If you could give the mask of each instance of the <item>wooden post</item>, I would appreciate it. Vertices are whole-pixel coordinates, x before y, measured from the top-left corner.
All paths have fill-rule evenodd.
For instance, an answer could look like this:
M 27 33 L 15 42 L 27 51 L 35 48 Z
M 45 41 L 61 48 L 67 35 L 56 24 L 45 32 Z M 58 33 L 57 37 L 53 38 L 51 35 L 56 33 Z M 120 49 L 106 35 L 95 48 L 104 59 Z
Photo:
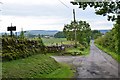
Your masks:
M 76 31 L 76 27 L 75 23 L 76 25 L 75 13 L 75 9 L 73 9 L 73 13 L 74 21 L 75 33 L 75 48 L 77 48 L 77 39 Z

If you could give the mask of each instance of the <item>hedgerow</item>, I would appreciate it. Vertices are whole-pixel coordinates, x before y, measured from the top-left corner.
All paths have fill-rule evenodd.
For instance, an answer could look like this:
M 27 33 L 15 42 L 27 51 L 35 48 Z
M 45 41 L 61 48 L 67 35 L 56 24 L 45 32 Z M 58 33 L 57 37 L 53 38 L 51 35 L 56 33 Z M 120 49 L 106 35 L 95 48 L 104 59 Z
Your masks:
M 23 40 L 14 38 L 15 37 L 3 37 L 2 40 L 2 60 L 5 61 L 15 60 L 21 58 L 25 58 L 34 54 L 43 53 L 44 53 L 44 46 L 41 39 L 36 40 L 32 40 L 24 39 Z

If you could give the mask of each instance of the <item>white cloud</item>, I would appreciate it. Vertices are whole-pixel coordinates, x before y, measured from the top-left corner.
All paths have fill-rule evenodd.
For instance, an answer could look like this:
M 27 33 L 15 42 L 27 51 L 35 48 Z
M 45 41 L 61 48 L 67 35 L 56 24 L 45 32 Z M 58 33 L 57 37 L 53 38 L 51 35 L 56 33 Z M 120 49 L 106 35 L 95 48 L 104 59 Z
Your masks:
M 97 29 L 97 30 L 102 29 L 112 29 L 113 25 L 113 23 L 108 21 L 106 20 L 108 19 L 101 20 L 97 19 L 99 20 L 94 19 L 96 20 L 88 20 L 89 24 L 90 22 L 91 28 L 92 30 Z
M 84 20 L 90 23 L 92 29 L 110 29 L 112 25 L 112 23 L 107 21 L 106 17 L 98 16 L 97 17 L 94 13 L 94 10 L 89 8 L 87 10 L 83 11 L 77 7 L 72 5 L 72 4 L 69 2 L 73 0 L 61 0 L 65 5 L 64 5 L 58 0 L 4 0 L 0 1 L 3 2 L 3 11 L 2 9 L 3 16 L 1 16 L 2 20 L 1 22 L 0 20 L 0 24 L 2 24 L 2 28 L 1 26 L 0 29 L 2 32 L 6 32 L 7 28 L 11 23 L 12 22 L 14 26 L 17 26 L 17 31 L 20 31 L 22 27 L 25 30 L 33 30 L 31 29 L 37 30 L 35 29 L 42 30 L 62 30 L 64 26 L 64 24 L 66 24 L 70 23 L 71 20 L 73 20 L 72 9 L 75 8 L 76 10 L 76 14 L 77 20 Z M 66 5 L 70 8 L 65 7 L 65 6 Z
M 37 4 L 41 5 L 45 5 L 43 4 L 49 5 L 47 4 L 52 5 L 56 4 L 56 0 L 52 0 L 52 3 L 51 0 L 3 0 L 0 2 L 3 2 L 5 4 L 15 4 L 28 5 L 39 5 Z
M 59 3 L 59 0 L 1 0 L 2 3 L 7 4 L 15 4 L 28 5 L 55 5 Z M 70 1 L 74 1 L 72 0 L 60 0 L 66 3 L 67 5 L 69 1 L 69 3 L 70 5 Z
M 48 29 L 53 30 L 51 29 L 56 30 L 62 30 L 63 29 L 63 25 L 64 25 L 66 21 L 69 21 L 65 18 L 63 18 L 55 16 L 46 17 L 46 16 L 39 17 L 31 16 L 27 17 L 15 16 L 16 17 L 12 16 L 2 16 L 2 22 L 1 20 L 2 27 L 0 27 L 0 31 L 1 29 L 3 33 L 5 30 L 5 33 L 7 29 L 7 25 L 8 27 L 12 22 L 14 26 L 17 26 L 17 31 L 20 31 L 22 27 L 24 30 L 33 30 L 31 29 L 36 30 L 38 29 L 39 30 L 45 29 L 43 30 L 50 30 Z

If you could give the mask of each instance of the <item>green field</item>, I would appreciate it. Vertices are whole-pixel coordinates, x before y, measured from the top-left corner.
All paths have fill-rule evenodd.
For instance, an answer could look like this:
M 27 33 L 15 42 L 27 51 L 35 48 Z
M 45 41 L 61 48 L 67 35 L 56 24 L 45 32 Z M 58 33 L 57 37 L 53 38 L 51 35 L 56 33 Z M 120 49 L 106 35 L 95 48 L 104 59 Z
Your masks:
M 73 75 L 73 69 L 72 71 L 68 65 L 66 65 L 57 63 L 57 62 L 48 55 L 40 54 L 36 55 L 34 55 L 30 57 L 23 59 L 15 60 L 7 62 L 3 62 L 2 65 L 2 77 L 5 78 L 69 78 L 73 77 L 74 73 Z
M 67 41 L 67 39 L 65 38 L 52 38 L 46 39 L 48 38 L 42 38 L 42 40 L 45 46 L 46 45 L 47 46 L 56 45 L 57 42 L 58 45 L 65 44 L 74 44 L 74 42 L 72 41 Z

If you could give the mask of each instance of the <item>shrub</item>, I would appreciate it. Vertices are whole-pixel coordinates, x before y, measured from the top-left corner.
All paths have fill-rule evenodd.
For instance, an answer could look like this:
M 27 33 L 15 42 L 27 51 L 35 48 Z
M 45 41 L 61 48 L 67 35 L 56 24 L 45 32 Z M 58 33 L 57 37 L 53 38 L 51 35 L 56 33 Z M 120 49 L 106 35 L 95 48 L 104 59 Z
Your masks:
M 84 45 L 80 44 L 79 45 L 79 49 L 82 51 L 84 51 L 85 47 Z

